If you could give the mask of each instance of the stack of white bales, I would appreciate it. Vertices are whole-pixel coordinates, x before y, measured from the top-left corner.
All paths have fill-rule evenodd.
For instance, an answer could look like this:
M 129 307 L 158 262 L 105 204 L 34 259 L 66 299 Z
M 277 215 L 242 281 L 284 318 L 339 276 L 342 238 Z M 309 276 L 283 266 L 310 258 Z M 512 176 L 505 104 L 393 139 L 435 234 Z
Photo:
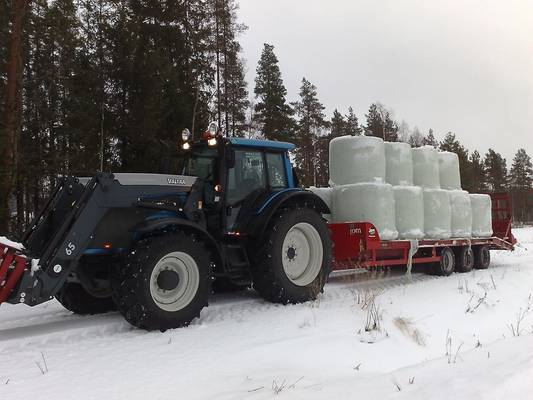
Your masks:
M 344 136 L 333 139 L 330 144 L 329 152 L 330 188 L 309 188 L 324 200 L 332 213 L 325 218 L 333 222 L 367 221 L 374 224 L 383 240 L 404 239 L 437 239 L 483 237 L 492 236 L 491 205 L 490 195 L 470 194 L 461 188 L 458 156 L 454 153 L 437 151 L 432 145 L 411 149 L 408 143 L 394 142 L 383 142 L 381 138 L 362 136 Z
M 331 141 L 329 150 L 330 158 L 330 184 L 333 188 L 332 195 L 332 218 L 333 222 L 365 221 L 373 223 L 376 227 L 381 239 L 386 240 L 398 239 L 398 232 L 396 228 L 394 193 L 392 185 L 386 183 L 386 168 L 385 145 L 381 138 L 367 136 L 344 136 L 336 138 Z

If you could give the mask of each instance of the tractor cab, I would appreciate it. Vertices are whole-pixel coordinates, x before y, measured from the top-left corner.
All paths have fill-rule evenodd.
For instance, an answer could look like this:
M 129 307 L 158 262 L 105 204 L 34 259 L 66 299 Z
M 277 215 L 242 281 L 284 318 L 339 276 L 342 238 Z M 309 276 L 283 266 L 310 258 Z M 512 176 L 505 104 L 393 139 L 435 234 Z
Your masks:
M 188 141 L 188 133 L 184 134 L 181 149 L 169 160 L 165 160 L 163 172 L 196 177 L 202 187 L 202 208 L 206 218 L 207 230 L 215 237 L 238 235 L 245 233 L 249 220 L 273 199 L 285 192 L 297 190 L 288 152 L 294 148 L 293 144 L 283 142 L 238 138 L 228 138 L 207 132 L 201 139 L 194 141 Z

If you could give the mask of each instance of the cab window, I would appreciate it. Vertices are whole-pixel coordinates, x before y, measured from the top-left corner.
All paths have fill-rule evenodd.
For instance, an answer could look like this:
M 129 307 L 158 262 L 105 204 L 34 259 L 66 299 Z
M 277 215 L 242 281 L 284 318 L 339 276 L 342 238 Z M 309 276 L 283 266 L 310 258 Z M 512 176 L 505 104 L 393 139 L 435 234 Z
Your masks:
M 263 156 L 261 152 L 257 151 L 240 150 L 235 149 L 235 163 L 233 167 L 228 170 L 228 180 L 227 203 L 233 205 L 245 199 L 249 194 L 258 189 L 266 187 L 265 171 L 264 167 Z
M 273 190 L 286 188 L 288 186 L 285 165 L 282 153 L 267 153 L 266 157 L 268 169 L 269 185 Z

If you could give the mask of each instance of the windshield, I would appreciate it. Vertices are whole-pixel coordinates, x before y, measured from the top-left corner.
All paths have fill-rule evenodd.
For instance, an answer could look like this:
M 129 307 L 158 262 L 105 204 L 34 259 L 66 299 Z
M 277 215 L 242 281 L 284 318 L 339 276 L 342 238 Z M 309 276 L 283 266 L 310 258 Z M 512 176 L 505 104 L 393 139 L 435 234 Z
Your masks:
M 195 176 L 205 181 L 214 182 L 216 175 L 216 161 L 217 153 L 216 149 L 208 148 L 204 146 L 195 146 L 188 152 L 181 157 L 181 174 L 191 176 Z
M 213 148 L 209 148 L 204 145 L 197 145 L 186 151 L 181 151 L 170 156 L 163 157 L 160 164 L 160 173 L 171 174 L 177 174 L 197 177 L 205 181 L 214 182 L 217 175 L 217 150 Z

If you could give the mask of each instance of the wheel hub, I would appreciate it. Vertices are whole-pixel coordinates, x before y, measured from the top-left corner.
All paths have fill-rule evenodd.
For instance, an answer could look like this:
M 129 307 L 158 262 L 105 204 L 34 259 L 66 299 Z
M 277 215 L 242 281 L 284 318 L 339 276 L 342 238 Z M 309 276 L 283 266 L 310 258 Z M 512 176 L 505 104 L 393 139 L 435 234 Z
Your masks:
M 287 256 L 290 262 L 291 261 L 297 256 L 296 250 L 294 246 L 290 246 L 287 250 Z
M 320 272 L 322 266 L 323 256 L 323 250 L 321 238 L 317 230 L 309 223 L 301 222 L 294 225 L 286 234 L 282 247 L 282 263 L 284 271 L 288 279 L 297 286 L 305 286 L 313 282 Z
M 178 285 L 180 281 L 179 275 L 174 270 L 167 269 L 160 272 L 157 278 L 157 284 L 160 289 L 169 291 L 175 289 Z

